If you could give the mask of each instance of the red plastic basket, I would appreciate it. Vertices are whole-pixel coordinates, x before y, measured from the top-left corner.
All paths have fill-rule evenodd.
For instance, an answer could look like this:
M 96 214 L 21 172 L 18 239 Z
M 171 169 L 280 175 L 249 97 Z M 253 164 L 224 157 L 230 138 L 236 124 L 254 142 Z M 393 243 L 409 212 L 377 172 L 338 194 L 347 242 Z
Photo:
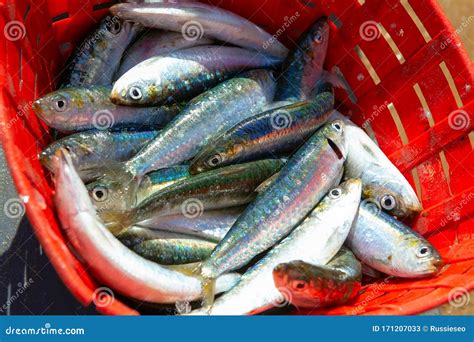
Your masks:
M 473 118 L 473 72 L 470 59 L 450 24 L 434 0 L 395 0 L 373 1 L 326 0 L 218 1 L 209 1 L 231 10 L 253 21 L 273 33 L 290 47 L 305 29 L 324 13 L 331 20 L 331 33 L 326 68 L 335 70 L 344 77 L 351 89 L 350 96 L 340 90 L 337 94 L 341 109 L 374 136 L 380 146 L 416 189 L 425 209 L 412 225 L 435 245 L 449 264 L 437 278 L 416 281 L 388 280 L 368 285 L 355 301 L 345 306 L 311 312 L 319 314 L 415 314 L 437 306 L 474 287 L 474 166 L 472 122 Z M 93 292 L 99 285 L 71 252 L 56 218 L 49 178 L 38 162 L 37 153 L 52 140 L 47 129 L 31 112 L 31 102 L 55 88 L 56 77 L 73 48 L 107 12 L 107 8 L 115 2 L 63 0 L 28 1 L 24 0 L 1 0 L 1 27 L 5 29 L 0 45 L 0 76 L 3 84 L 0 100 L 1 136 L 8 162 L 19 194 L 27 199 L 26 212 L 45 251 L 64 283 L 83 305 L 92 305 Z M 109 306 L 96 308 L 99 312 L 110 314 L 138 314 L 116 298 Z

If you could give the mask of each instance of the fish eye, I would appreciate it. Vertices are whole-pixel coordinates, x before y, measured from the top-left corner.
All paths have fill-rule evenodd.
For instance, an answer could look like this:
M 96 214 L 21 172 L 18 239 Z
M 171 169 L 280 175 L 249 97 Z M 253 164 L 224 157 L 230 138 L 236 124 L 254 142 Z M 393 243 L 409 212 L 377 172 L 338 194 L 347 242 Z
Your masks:
M 342 192 L 340 188 L 334 188 L 336 189 L 332 189 L 329 193 L 329 197 L 333 199 L 335 199 L 339 198 L 342 194 Z
M 323 39 L 323 36 L 321 30 L 319 29 L 315 35 L 314 40 L 315 42 L 319 44 L 322 43 Z
M 142 91 L 139 87 L 135 86 L 132 86 L 129 90 L 129 94 L 130 98 L 134 100 L 138 100 L 142 99 L 143 96 Z
M 54 109 L 59 112 L 64 112 L 67 108 L 67 102 L 65 98 L 61 97 L 57 98 L 56 98 L 53 103 Z
M 222 162 L 222 158 L 220 154 L 216 154 L 209 158 L 207 163 L 208 163 L 209 166 L 214 167 L 218 165 Z
M 109 32 L 110 32 L 115 35 L 116 35 L 121 32 L 122 25 L 120 21 L 114 21 L 108 28 Z
M 102 202 L 106 200 L 108 196 L 108 191 L 105 187 L 101 186 L 96 186 L 92 191 L 92 196 L 94 200 L 98 202 Z
M 307 283 L 305 281 L 301 280 L 295 280 L 293 281 L 292 281 L 291 285 L 294 290 L 298 290 L 299 291 L 303 290 L 307 287 Z
M 331 125 L 332 128 L 337 132 L 341 134 L 343 131 L 343 126 L 341 122 L 339 121 L 334 121 Z
M 417 257 L 421 258 L 426 257 L 430 255 L 431 255 L 431 248 L 426 246 L 422 246 L 417 252 Z
M 396 206 L 396 201 L 393 195 L 387 194 L 388 195 L 384 195 L 381 200 L 381 206 L 386 210 L 391 210 L 395 208 Z

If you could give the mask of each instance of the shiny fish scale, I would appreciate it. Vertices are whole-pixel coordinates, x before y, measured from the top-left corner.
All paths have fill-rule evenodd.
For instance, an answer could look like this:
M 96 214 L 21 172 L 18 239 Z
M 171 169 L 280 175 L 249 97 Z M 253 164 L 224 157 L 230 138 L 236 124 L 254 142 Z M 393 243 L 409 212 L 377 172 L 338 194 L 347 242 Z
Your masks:
M 71 59 L 63 76 L 62 87 L 69 87 L 97 85 L 111 85 L 113 80 L 114 75 L 118 68 L 123 53 L 126 48 L 136 37 L 140 30 L 139 26 L 130 22 L 125 22 L 116 17 L 107 16 L 102 22 L 97 30 L 90 35 L 77 50 L 75 55 Z M 120 23 L 121 27 L 119 34 L 112 34 L 111 29 L 116 22 Z
M 236 269 L 244 265 L 257 254 L 266 250 L 291 231 L 300 220 L 304 218 L 326 193 L 332 187 L 339 182 L 342 176 L 344 157 L 339 158 L 330 146 L 327 139 L 330 135 L 343 152 L 344 138 L 343 133 L 339 136 L 333 136 L 332 126 L 328 123 L 323 129 L 317 132 L 299 149 L 282 169 L 278 178 L 248 206 L 225 237 L 218 245 L 210 258 L 203 263 L 201 270 L 202 275 L 207 278 L 213 278 L 227 271 Z M 342 121 L 336 121 L 342 126 Z M 301 184 L 297 185 L 300 179 Z
M 281 156 L 292 151 L 304 143 L 305 139 L 325 122 L 334 103 L 334 96 L 330 93 L 321 93 L 314 101 L 303 102 L 266 111 L 243 121 L 209 142 L 195 158 L 191 164 L 191 172 L 196 173 L 212 168 L 207 162 L 214 156 L 218 154 L 220 161 L 217 167 L 235 163 L 269 157 Z M 275 126 L 275 120 L 279 116 L 289 124 L 284 127 Z
M 114 103 L 129 105 L 158 105 L 167 102 L 172 102 L 190 99 L 243 71 L 251 69 L 277 67 L 281 60 L 239 48 L 220 46 L 203 46 L 181 50 L 162 56 L 153 57 L 135 66 L 116 81 L 111 94 L 111 98 Z M 130 97 L 131 88 L 140 89 L 141 95 L 137 98 Z M 168 85 L 173 85 L 170 91 Z
M 72 87 L 63 89 L 50 93 L 34 102 L 32 106 L 34 111 L 47 125 L 65 133 L 74 132 L 91 129 L 106 128 L 135 127 L 139 128 L 144 127 L 161 127 L 165 125 L 179 113 L 184 106 L 181 104 L 174 104 L 158 107 L 145 107 L 139 108 L 135 107 L 119 106 L 112 103 L 109 98 L 110 92 L 110 87 L 98 86 L 92 86 L 90 87 Z M 64 102 L 65 110 L 58 111 L 55 107 L 59 100 Z
M 158 131 L 146 131 L 140 132 L 123 130 L 115 132 L 107 131 L 89 131 L 77 133 L 60 139 L 48 146 L 40 155 L 40 162 L 51 171 L 53 171 L 52 160 L 59 149 L 65 148 L 70 152 L 72 160 L 76 169 L 80 175 L 82 180 L 86 182 L 98 177 L 102 174 L 102 169 L 106 163 L 115 163 L 127 160 L 136 154 L 144 145 L 157 136 Z
M 323 74 L 323 65 L 326 56 L 329 36 L 329 28 L 326 17 L 322 17 L 302 36 L 298 43 L 298 47 L 290 52 L 284 62 L 282 68 L 282 72 L 279 78 L 275 97 L 274 101 L 286 101 L 290 100 L 294 101 L 303 100 L 310 98 L 312 90 L 316 86 L 317 82 Z M 314 39 L 318 36 L 322 39 L 321 43 L 316 43 Z
M 201 204 L 203 210 L 209 210 L 237 206 L 250 202 L 255 196 L 254 191 L 256 187 L 279 170 L 284 163 L 279 160 L 264 160 L 251 163 L 231 166 L 202 174 L 182 180 L 156 193 L 152 196 L 148 198 L 132 211 L 131 219 L 133 223 L 144 222 L 141 224 L 146 225 L 146 220 L 153 220 L 154 217 L 183 213 L 183 204 L 188 198 Z
M 180 114 L 160 132 L 159 136 L 136 156 L 126 163 L 126 168 L 133 174 L 143 175 L 152 170 L 164 168 L 178 164 L 193 157 L 198 151 L 205 144 L 218 132 L 229 128 L 238 122 L 257 113 L 266 104 L 272 100 L 275 84 L 271 71 L 259 70 L 254 70 L 223 83 L 192 100 Z

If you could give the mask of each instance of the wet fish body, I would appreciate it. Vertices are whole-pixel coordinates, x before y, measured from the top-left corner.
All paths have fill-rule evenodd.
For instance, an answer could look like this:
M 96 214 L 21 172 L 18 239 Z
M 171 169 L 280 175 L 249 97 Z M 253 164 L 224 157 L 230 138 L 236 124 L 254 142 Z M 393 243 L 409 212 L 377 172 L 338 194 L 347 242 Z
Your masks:
M 114 105 L 109 98 L 111 87 L 95 86 L 86 88 L 67 88 L 58 90 L 48 94 L 34 102 L 32 107 L 36 115 L 50 127 L 64 133 L 69 133 L 93 129 L 105 130 L 112 128 L 121 128 L 125 127 L 140 128 L 157 128 L 162 127 L 174 118 L 183 108 L 183 104 L 173 104 L 156 107 L 147 107 L 139 108 Z
M 348 147 L 348 156 L 346 164 L 345 178 L 358 177 L 362 179 L 364 185 L 363 190 L 363 197 L 372 202 L 376 203 L 378 207 L 391 214 L 399 218 L 403 218 L 412 216 L 423 209 L 417 197 L 416 193 L 403 175 L 393 164 L 381 150 L 363 130 L 336 110 L 331 116 L 331 119 L 340 119 L 345 121 L 347 128 L 347 139 L 352 142 Z
M 325 265 L 320 264 L 316 265 L 299 260 L 280 264 L 273 269 L 273 276 L 276 287 L 285 298 L 298 308 L 303 308 L 312 309 L 329 306 L 341 305 L 347 302 L 356 296 L 361 288 L 361 263 L 357 260 L 352 252 L 346 248 L 342 247 L 340 251 Z
M 200 261 L 206 258 L 210 255 L 216 244 L 208 241 L 193 239 L 155 239 L 142 242 L 134 246 L 132 250 L 141 256 L 147 259 L 162 265 L 176 265 L 192 263 Z
M 110 222 L 111 226 L 118 225 L 122 227 L 137 224 L 147 226 L 148 222 L 155 222 L 159 217 L 179 214 L 189 217 L 199 217 L 203 211 L 241 206 L 248 203 L 255 198 L 255 189 L 261 183 L 281 168 L 282 164 L 281 160 L 264 160 L 251 163 L 234 165 L 205 173 L 179 181 L 148 198 L 137 207 L 128 212 L 122 214 L 114 212 L 109 215 L 104 211 L 106 222 Z
M 53 171 L 53 160 L 56 153 L 62 148 L 66 149 L 69 153 L 76 169 L 84 182 L 88 182 L 97 178 L 102 175 L 104 166 L 125 161 L 134 156 L 144 145 L 157 136 L 158 131 L 136 131 L 124 130 L 120 131 L 100 130 L 76 133 L 60 139 L 54 142 L 41 152 L 39 156 L 42 165 Z
M 190 40 L 201 40 L 203 36 L 217 39 L 223 42 L 262 52 L 265 52 L 283 58 L 287 55 L 288 49 L 268 33 L 256 25 L 245 19 L 233 13 L 221 8 L 198 2 L 188 2 L 184 3 L 180 2 L 179 4 L 160 4 L 142 5 L 120 4 L 111 7 L 111 12 L 122 18 L 138 22 L 144 26 L 180 32 Z
M 394 276 L 408 278 L 417 278 L 429 276 L 436 274 L 443 264 L 442 258 L 436 250 L 428 241 L 405 225 L 379 209 L 369 202 L 362 202 L 354 226 L 349 235 L 346 243 L 359 260 L 376 270 Z
M 330 93 L 322 93 L 313 101 L 306 101 L 284 106 L 264 112 L 244 120 L 209 142 L 193 160 L 190 167 L 192 174 L 238 162 L 242 162 L 265 158 L 288 155 L 303 144 L 309 136 L 325 123 L 334 104 L 334 96 Z
M 332 189 L 322 201 L 290 235 L 268 252 L 266 256 L 246 272 L 232 289 L 216 300 L 209 314 L 214 315 L 231 315 L 256 314 L 264 311 L 276 305 L 281 305 L 281 294 L 274 284 L 273 275 L 273 269 L 279 264 L 296 260 L 301 260 L 314 264 L 325 264 L 333 258 L 342 246 L 352 225 L 360 201 L 361 185 L 360 180 L 350 180 L 339 187 Z M 206 308 L 192 312 L 191 314 L 206 314 Z
M 116 291 L 130 297 L 145 301 L 159 303 L 174 303 L 178 301 L 191 301 L 201 298 L 201 286 L 198 280 L 160 266 L 139 256 L 130 250 L 115 238 L 98 219 L 86 189 L 67 154 L 58 156 L 55 168 L 55 177 L 56 191 L 54 199 L 61 224 L 74 248 L 87 264 L 89 269 L 101 283 L 112 288 Z M 219 281 L 219 290 L 226 290 L 233 286 L 240 276 L 233 274 L 223 276 Z
M 193 99 L 180 114 L 161 131 L 157 138 L 132 159 L 126 162 L 125 168 L 131 174 L 141 176 L 153 170 L 169 167 L 190 159 L 218 132 L 226 130 L 241 121 L 258 113 L 261 108 L 270 101 L 274 94 L 275 82 L 271 71 L 265 70 L 253 70 L 225 82 Z
M 212 279 L 219 275 L 228 271 L 237 269 L 245 264 L 255 256 L 271 247 L 290 232 L 317 204 L 327 192 L 339 182 L 342 176 L 345 153 L 344 124 L 340 119 L 327 124 L 319 131 L 314 134 L 292 157 L 281 170 L 278 178 L 250 204 L 216 248 L 210 258 L 203 263 L 200 270 L 202 277 Z
M 188 100 L 230 78 L 246 70 L 277 67 L 281 60 L 241 48 L 209 45 L 190 48 L 173 52 L 163 56 L 152 57 L 138 64 L 123 75 L 115 82 L 111 95 L 111 100 L 117 104 L 126 105 L 149 106 Z
M 281 75 L 278 79 L 277 89 L 274 101 L 302 101 L 311 98 L 311 94 L 317 83 L 322 77 L 324 73 L 323 68 L 328 46 L 329 34 L 329 26 L 326 18 L 322 17 L 312 25 L 306 33 L 304 33 L 298 43 L 298 47 L 290 52 L 283 63 Z
M 136 65 L 152 57 L 163 55 L 179 50 L 196 46 L 209 45 L 213 44 L 212 39 L 203 38 L 196 40 L 190 40 L 185 38 L 181 33 L 156 30 L 152 30 L 147 32 L 142 36 L 138 38 L 136 42 L 127 49 L 122 60 L 119 70 L 116 75 L 116 79 L 120 78 L 122 75 Z
M 67 68 L 63 76 L 62 87 L 78 87 L 98 85 L 109 86 L 111 85 L 115 74 L 118 68 L 124 51 L 127 47 L 136 37 L 141 29 L 139 25 L 125 21 L 115 16 L 108 15 L 101 23 L 98 29 L 91 34 L 76 50 L 75 54 L 67 64 Z

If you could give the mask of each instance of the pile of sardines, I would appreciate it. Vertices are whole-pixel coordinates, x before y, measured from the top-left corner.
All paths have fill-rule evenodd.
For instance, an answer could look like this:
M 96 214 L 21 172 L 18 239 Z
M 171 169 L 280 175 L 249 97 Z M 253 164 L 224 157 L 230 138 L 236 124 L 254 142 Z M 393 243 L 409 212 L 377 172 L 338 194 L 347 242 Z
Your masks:
M 319 18 L 303 35 L 292 52 L 262 29 L 234 13 L 199 2 L 122 4 L 113 5 L 110 14 L 74 53 L 62 74 L 60 88 L 34 102 L 34 112 L 59 138 L 39 154 L 42 164 L 54 174 L 56 208 L 62 226 L 74 250 L 102 284 L 127 297 L 144 302 L 177 305 L 179 313 L 226 315 L 254 314 L 289 304 L 301 309 L 347 304 L 360 293 L 362 276 L 417 278 L 435 275 L 443 264 L 440 255 L 428 241 L 401 222 L 421 211 L 421 205 L 410 184 L 362 129 L 335 110 L 334 86 L 338 78 L 323 69 L 330 30 L 326 17 Z

